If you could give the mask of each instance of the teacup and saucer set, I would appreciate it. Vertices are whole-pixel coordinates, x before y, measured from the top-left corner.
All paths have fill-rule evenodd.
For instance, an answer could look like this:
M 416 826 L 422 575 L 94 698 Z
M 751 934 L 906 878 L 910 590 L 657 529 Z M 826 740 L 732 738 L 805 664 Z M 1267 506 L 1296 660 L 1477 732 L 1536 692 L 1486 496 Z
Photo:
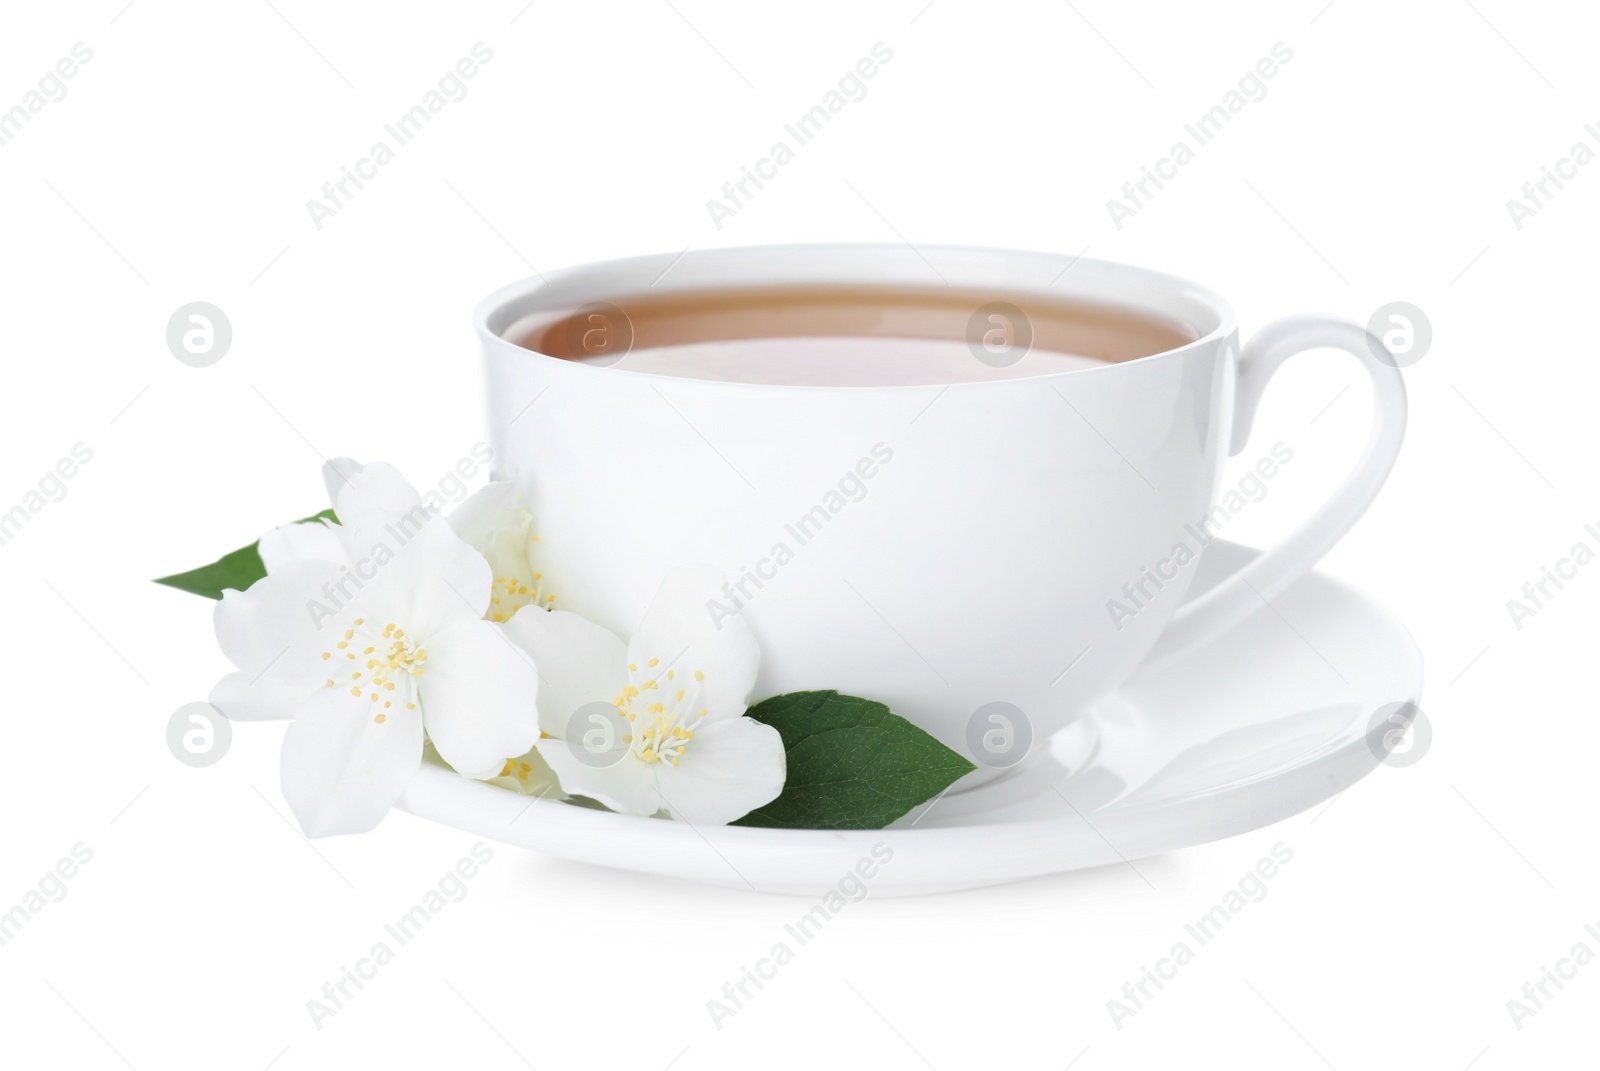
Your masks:
M 474 322 L 487 367 L 496 521 L 485 504 L 406 528 L 411 499 L 374 466 L 332 466 L 329 483 L 338 517 L 261 541 L 265 577 L 218 602 L 218 636 L 243 675 L 259 672 L 288 688 L 270 715 L 292 718 L 284 755 L 284 794 L 311 833 L 369 828 L 390 806 L 503 843 L 587 863 L 738 888 L 818 896 L 853 872 L 877 896 L 960 889 L 1133 860 L 1246 832 L 1317 806 L 1362 779 L 1384 760 L 1396 709 L 1415 709 L 1422 683 L 1421 655 L 1403 624 L 1375 600 L 1313 569 L 1376 497 L 1400 450 L 1407 404 L 1400 371 L 1363 326 L 1311 315 L 1276 320 L 1242 345 L 1229 303 L 1199 285 L 1142 268 L 1053 254 L 952 247 L 797 245 L 699 251 L 583 265 L 505 288 L 480 304 Z M 1232 505 L 1223 462 L 1247 448 L 1256 407 L 1278 366 L 1306 350 L 1343 350 L 1367 371 L 1375 404 L 1367 449 L 1334 494 L 1280 544 L 1258 552 L 1216 537 Z M 311 626 L 271 616 L 296 584 L 345 568 L 393 534 L 395 560 Z M 436 572 L 460 590 L 468 611 L 410 593 Z M 235 721 L 262 693 L 219 688 L 212 702 Z M 526 674 L 526 703 L 480 682 Z M 257 667 L 282 646 L 305 668 Z M 1285 457 L 1256 443 L 1262 480 Z

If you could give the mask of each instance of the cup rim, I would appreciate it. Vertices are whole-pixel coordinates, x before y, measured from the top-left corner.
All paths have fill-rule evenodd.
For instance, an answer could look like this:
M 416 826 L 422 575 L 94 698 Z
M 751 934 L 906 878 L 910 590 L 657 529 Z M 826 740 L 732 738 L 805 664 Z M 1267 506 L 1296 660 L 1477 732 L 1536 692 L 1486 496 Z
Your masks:
M 1051 252 L 980 246 L 876 243 L 785 243 L 720 247 L 585 262 L 524 278 L 491 292 L 474 308 L 473 329 L 487 350 L 547 362 L 573 374 L 621 376 L 652 383 L 696 384 L 743 391 L 774 392 L 900 392 L 958 388 L 1003 388 L 1072 376 L 1106 375 L 1123 366 L 1178 359 L 1233 335 L 1237 328 L 1233 307 L 1217 292 L 1182 277 L 1127 263 Z M 961 283 L 975 289 L 994 288 L 999 296 L 1028 292 L 1162 315 L 1187 327 L 1198 336 L 1181 346 L 1122 361 L 1006 379 L 909 384 L 845 385 L 777 384 L 721 379 L 697 379 L 606 365 L 590 365 L 529 349 L 506 338 L 503 332 L 541 307 L 540 297 L 553 294 L 556 304 L 623 299 L 642 288 L 617 289 L 623 280 L 653 280 L 645 289 L 651 289 L 671 272 L 680 273 L 669 290 L 693 292 L 753 282 L 783 284 L 932 286 L 929 273 L 943 277 L 932 261 L 938 260 L 950 271 L 955 265 L 1013 269 L 1026 265 L 1042 277 L 1035 283 Z M 694 279 L 727 268 L 726 278 L 684 284 L 682 265 L 693 257 Z M 848 266 L 847 270 L 826 270 L 813 266 L 821 259 Z M 1055 288 L 1071 272 L 1077 288 Z M 911 278 L 886 273 L 888 267 L 908 269 Z M 1136 290 L 1146 300 L 1136 304 L 1127 292 Z

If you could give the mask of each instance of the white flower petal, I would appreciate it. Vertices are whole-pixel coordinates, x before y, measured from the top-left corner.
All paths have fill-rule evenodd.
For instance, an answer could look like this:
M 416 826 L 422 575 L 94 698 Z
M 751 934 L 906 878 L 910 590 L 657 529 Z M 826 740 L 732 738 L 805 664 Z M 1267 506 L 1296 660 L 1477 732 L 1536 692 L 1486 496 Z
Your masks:
M 655 595 L 629 647 L 629 661 L 643 666 L 654 656 L 663 667 L 674 667 L 679 674 L 703 673 L 700 689 L 700 702 L 707 710 L 708 722 L 742 715 L 759 669 L 759 647 L 743 616 L 713 617 L 711 603 L 728 606 L 723 577 L 716 569 L 706 566 L 682 566 L 670 572 Z
M 507 514 L 521 505 L 522 494 L 514 481 L 493 481 L 469 496 L 449 514 L 448 521 L 461 538 L 482 551 L 496 532 L 505 525 Z
M 281 570 L 288 562 L 298 560 L 319 560 L 345 563 L 348 557 L 338 526 L 324 521 L 287 523 L 266 533 L 259 540 L 258 549 L 268 574 Z
M 359 590 L 359 599 L 377 617 L 397 625 L 426 644 L 432 637 L 462 622 L 481 619 L 489 602 L 492 579 L 489 565 L 482 555 L 458 538 L 444 520 L 434 515 L 416 529 L 396 524 L 382 534 L 382 541 L 352 563 L 349 590 Z
M 270 677 L 257 678 L 250 673 L 234 672 L 223 677 L 212 690 L 207 700 L 232 722 L 288 719 L 293 717 L 313 689 L 305 685 L 286 685 Z
M 423 504 L 417 492 L 394 467 L 383 463 L 372 463 L 350 474 L 336 489 L 335 511 L 340 522 L 339 532 L 350 561 L 374 560 L 396 553 L 417 530 L 439 514 Z
M 569 716 L 586 703 L 616 699 L 626 682 L 626 648 L 622 640 L 606 629 L 574 613 L 530 611 L 518 613 L 502 627 L 505 634 L 531 656 L 539 671 L 540 687 L 538 702 L 542 730 L 554 737 L 564 737 Z
M 345 484 L 364 469 L 364 464 L 347 457 L 337 457 L 326 461 L 322 473 L 330 504 L 336 511 L 340 494 Z
M 334 508 L 342 526 L 356 529 L 381 525 L 395 518 L 423 510 L 420 495 L 395 467 L 386 463 L 378 462 L 355 468 L 337 468 L 337 475 L 330 479 L 325 470 L 325 480 L 335 485 Z
M 570 794 L 588 797 L 622 813 L 645 816 L 653 815 L 661 809 L 661 800 L 654 768 L 626 754 L 614 765 L 603 767 L 590 766 L 579 760 L 564 741 L 548 738 L 540 741 L 538 749 L 559 778 L 562 788 Z
M 537 537 L 534 528 L 534 518 L 520 484 L 510 481 L 496 481 L 476 492 L 451 513 L 448 520 L 458 535 L 485 556 L 490 564 L 495 581 L 493 599 L 487 615 L 490 620 L 504 622 L 527 606 L 548 609 L 553 597 L 536 562 Z
M 439 754 L 455 770 L 468 778 L 481 779 L 498 775 L 508 757 L 530 751 L 539 735 L 537 700 L 539 678 L 532 659 L 492 623 L 472 619 L 426 639 L 425 648 L 428 656 L 423 675 L 415 678 L 427 732 Z
M 662 802 L 673 818 L 697 825 L 724 825 L 775 799 L 782 790 L 786 774 L 786 754 L 780 734 L 775 728 L 747 717 L 735 717 L 703 725 L 686 748 L 679 766 L 663 765 L 656 767 Z
M 342 689 L 317 689 L 304 702 L 284 738 L 280 773 L 282 792 L 304 830 L 310 836 L 365 832 L 379 823 L 421 765 L 424 729 L 419 712 L 396 707 L 384 712 L 384 722 L 375 721 L 374 704 L 350 695 Z
M 344 567 L 331 562 L 303 560 L 286 563 L 277 573 L 264 576 L 243 593 L 228 589 L 214 609 L 214 625 L 220 647 L 229 660 L 253 679 L 264 674 L 282 682 L 306 684 L 322 683 L 314 663 L 326 645 L 319 629 L 326 621 L 318 608 L 328 609 L 323 588 L 343 580 Z

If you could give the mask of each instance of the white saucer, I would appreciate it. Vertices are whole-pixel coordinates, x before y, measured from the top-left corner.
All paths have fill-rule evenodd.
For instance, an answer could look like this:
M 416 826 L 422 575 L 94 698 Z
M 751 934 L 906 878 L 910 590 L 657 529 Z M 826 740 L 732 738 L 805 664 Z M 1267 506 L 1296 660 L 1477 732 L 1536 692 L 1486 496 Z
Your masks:
M 862 864 L 871 895 L 905 895 L 984 886 L 1040 875 L 1127 861 L 1244 833 L 1306 810 L 1344 790 L 1377 767 L 1386 723 L 1368 728 L 1380 707 L 1420 699 L 1423 660 L 1410 634 L 1384 606 L 1325 576 L 1313 573 L 1227 634 L 1191 654 L 1138 674 L 1050 741 L 1048 750 L 998 779 L 917 809 L 889 830 L 844 832 L 733 827 L 696 828 L 680 822 L 635 817 L 527 797 L 426 764 L 398 804 L 404 810 L 484 837 L 574 860 L 732 887 L 820 897 Z M 1218 540 L 1207 550 L 1193 593 L 1197 594 L 1256 553 Z

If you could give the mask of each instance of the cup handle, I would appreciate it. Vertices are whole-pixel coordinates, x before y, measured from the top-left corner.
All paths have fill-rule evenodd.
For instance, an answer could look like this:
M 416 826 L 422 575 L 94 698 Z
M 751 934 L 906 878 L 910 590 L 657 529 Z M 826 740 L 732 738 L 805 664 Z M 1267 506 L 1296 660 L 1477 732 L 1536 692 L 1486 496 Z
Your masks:
M 1152 663 L 1178 657 L 1232 627 L 1284 591 L 1309 570 L 1350 530 L 1379 492 L 1392 469 L 1402 443 L 1407 414 L 1406 393 L 1399 367 L 1377 356 L 1387 352 L 1382 343 L 1356 323 L 1321 316 L 1301 315 L 1282 318 L 1261 329 L 1242 350 L 1237 378 L 1235 415 L 1231 433 L 1230 456 L 1239 454 L 1247 443 L 1260 399 L 1275 372 L 1289 357 L 1313 348 L 1341 349 L 1361 362 L 1371 379 L 1374 403 L 1373 421 L 1365 450 L 1356 467 L 1330 498 L 1289 536 L 1207 592 L 1181 605 L 1147 660 Z

